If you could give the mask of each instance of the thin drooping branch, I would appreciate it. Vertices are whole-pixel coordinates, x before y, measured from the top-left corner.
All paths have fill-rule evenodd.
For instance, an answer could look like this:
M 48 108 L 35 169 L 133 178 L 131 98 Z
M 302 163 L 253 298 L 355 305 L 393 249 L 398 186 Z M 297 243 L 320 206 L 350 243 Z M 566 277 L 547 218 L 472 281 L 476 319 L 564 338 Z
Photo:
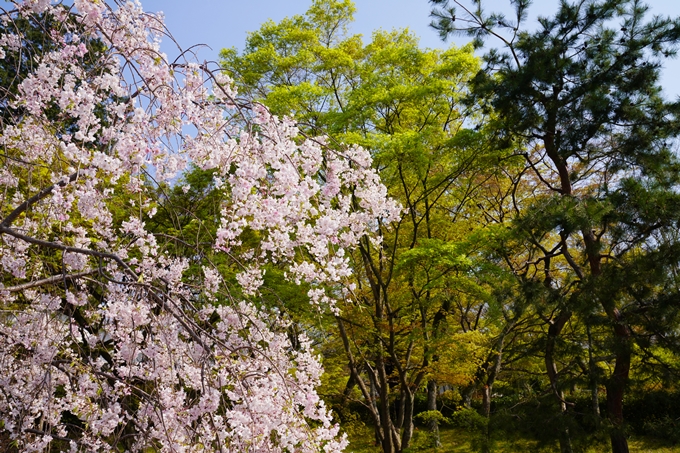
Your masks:
M 78 178 L 79 172 L 75 172 L 69 176 L 68 180 L 62 181 L 43 189 L 33 196 L 21 204 L 16 208 L 6 217 L 0 223 L 0 227 L 9 227 L 19 216 L 30 208 L 30 206 L 38 202 L 50 194 L 54 191 L 55 186 L 63 187 L 74 181 Z
M 90 270 L 72 274 L 60 274 L 52 276 L 51 277 L 22 284 L 9 287 L 2 288 L 2 291 L 16 292 L 32 288 L 51 284 L 63 281 L 64 280 L 76 280 L 83 277 L 91 275 L 97 272 L 97 270 Z
M 138 277 L 137 273 L 132 270 L 118 255 L 107 252 L 102 252 L 70 246 L 50 241 L 43 240 L 32 237 L 19 232 L 6 226 L 3 221 L 0 225 L 0 234 L 7 234 L 21 240 L 38 246 L 60 250 L 67 252 L 81 254 L 115 261 L 118 265 L 136 281 Z

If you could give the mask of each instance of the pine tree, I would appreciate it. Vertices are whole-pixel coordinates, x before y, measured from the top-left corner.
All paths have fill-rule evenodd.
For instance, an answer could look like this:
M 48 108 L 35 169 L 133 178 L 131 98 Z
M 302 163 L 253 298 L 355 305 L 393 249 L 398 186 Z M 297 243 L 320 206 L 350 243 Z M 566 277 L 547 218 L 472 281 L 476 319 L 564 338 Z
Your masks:
M 680 220 L 679 167 L 674 147 L 678 133 L 679 104 L 664 100 L 658 80 L 664 59 L 673 56 L 680 39 L 680 20 L 647 16 L 648 7 L 636 0 L 562 2 L 553 17 L 539 19 L 539 26 L 533 31 L 524 30 L 529 0 L 512 0 L 516 14 L 512 20 L 501 14 L 486 14 L 478 0 L 471 9 L 459 1 L 431 0 L 435 5 L 433 26 L 445 37 L 458 32 L 474 37 L 479 46 L 489 36 L 501 41 L 504 51 L 492 50 L 485 55 L 486 66 L 472 82 L 475 100 L 486 99 L 499 116 L 498 141 L 517 143 L 517 158 L 525 160 L 524 180 L 534 185 L 533 195 L 519 201 L 515 230 L 533 252 L 532 260 L 525 259 L 522 276 L 541 280 L 550 300 L 543 309 L 548 332 L 545 341 L 545 364 L 552 388 L 565 412 L 569 410 L 560 379 L 563 374 L 558 368 L 559 338 L 567 322 L 593 328 L 602 336 L 598 346 L 614 357 L 610 364 L 611 372 L 601 381 L 606 386 L 608 423 L 613 453 L 628 453 L 623 406 L 624 395 L 630 380 L 632 359 L 641 350 L 653 357 L 648 338 L 663 343 L 674 335 L 663 335 L 677 327 L 678 313 L 669 302 L 678 298 L 674 269 L 678 266 L 680 247 L 673 234 Z M 567 428 L 560 435 L 562 452 L 571 450 Z

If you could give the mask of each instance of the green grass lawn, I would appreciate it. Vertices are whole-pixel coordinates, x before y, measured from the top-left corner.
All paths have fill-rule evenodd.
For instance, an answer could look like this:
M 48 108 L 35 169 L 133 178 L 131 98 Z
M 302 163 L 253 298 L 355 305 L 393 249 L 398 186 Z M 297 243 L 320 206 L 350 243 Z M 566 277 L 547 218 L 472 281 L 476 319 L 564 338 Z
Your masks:
M 420 429 L 415 432 L 412 444 L 408 451 L 412 453 L 420 452 L 445 453 L 474 453 L 480 451 L 475 445 L 474 436 L 462 429 L 445 427 L 441 429 L 441 439 L 443 447 L 439 449 L 429 446 L 428 433 Z M 514 439 L 502 438 L 493 439 L 492 452 L 497 453 L 515 453 L 519 452 L 536 453 L 548 453 L 559 452 L 558 444 L 540 446 L 536 441 L 518 438 Z M 372 428 L 368 427 L 362 428 L 355 428 L 349 436 L 350 443 L 346 451 L 356 453 L 378 453 L 382 450 L 374 445 Z M 630 453 L 680 453 L 680 446 L 669 446 L 662 441 L 657 439 L 638 438 L 629 439 Z M 607 443 L 590 446 L 584 453 L 606 453 L 612 451 Z

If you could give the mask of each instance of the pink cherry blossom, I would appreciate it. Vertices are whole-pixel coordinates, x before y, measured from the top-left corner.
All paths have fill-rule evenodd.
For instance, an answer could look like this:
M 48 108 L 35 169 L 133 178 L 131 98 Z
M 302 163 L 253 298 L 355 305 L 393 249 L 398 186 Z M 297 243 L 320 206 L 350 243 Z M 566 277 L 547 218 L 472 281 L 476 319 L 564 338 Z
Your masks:
M 292 282 L 307 283 L 310 304 L 335 306 L 324 285 L 344 285 L 351 271 L 346 251 L 362 237 L 374 235 L 378 222 L 388 223 L 397 217 L 401 208 L 387 197 L 366 149 L 327 146 L 324 137 L 303 137 L 292 120 L 273 116 L 264 106 L 239 100 L 229 78 L 205 65 L 181 59 L 172 64 L 160 50 L 162 16 L 144 13 L 139 2 L 75 0 L 71 8 L 45 0 L 13 1 L 16 9 L 5 14 L 5 25 L 20 16 L 53 15 L 63 27 L 44 34 L 50 42 L 33 60 L 15 93 L 6 92 L 2 105 L 8 107 L 0 131 L 3 165 L 0 169 L 0 264 L 3 273 L 0 300 L 0 425 L 22 451 L 108 452 L 113 450 L 187 452 L 267 451 L 338 452 L 347 444 L 316 391 L 323 370 L 308 340 L 303 337 L 294 348 L 285 332 L 285 320 L 256 308 L 247 297 L 256 296 L 265 280 L 265 266 L 273 263 L 283 268 Z M 213 248 L 241 270 L 236 274 L 237 287 L 203 256 L 173 256 L 146 225 L 158 208 L 150 182 L 171 184 L 189 163 L 214 172 L 214 185 L 224 198 Z M 0 36 L 0 59 L 25 50 L 18 31 Z M 257 232 L 257 240 L 242 240 L 245 231 Z M 197 259 L 203 272 L 198 275 L 190 269 Z

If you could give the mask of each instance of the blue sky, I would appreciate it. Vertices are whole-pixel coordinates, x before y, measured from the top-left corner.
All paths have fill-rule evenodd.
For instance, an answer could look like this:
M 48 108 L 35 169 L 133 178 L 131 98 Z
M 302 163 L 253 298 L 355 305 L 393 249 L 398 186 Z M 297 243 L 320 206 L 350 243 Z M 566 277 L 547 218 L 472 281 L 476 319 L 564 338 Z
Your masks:
M 279 21 L 285 17 L 305 13 L 312 0 L 140 0 L 145 10 L 151 12 L 164 11 L 166 18 L 166 24 L 176 41 L 185 49 L 195 44 L 207 44 L 210 48 L 200 48 L 198 55 L 200 60 L 216 61 L 220 49 L 227 47 L 242 49 L 248 32 L 257 30 L 262 23 L 269 19 Z M 426 0 L 354 0 L 357 7 L 356 20 L 349 32 L 362 34 L 367 42 L 375 29 L 408 28 L 418 36 L 423 47 L 446 47 L 452 43 L 461 45 L 468 41 L 461 38 L 445 43 L 440 40 L 436 32 L 429 27 L 430 3 Z M 661 81 L 667 96 L 680 96 L 680 59 L 668 60 Z M 680 0 L 644 0 L 651 8 L 651 14 L 675 17 L 680 16 Z M 533 20 L 538 15 L 548 16 L 555 10 L 558 0 L 534 0 L 530 10 L 530 16 Z M 486 10 L 509 12 L 510 0 L 483 0 Z M 169 40 L 165 40 L 163 50 L 173 59 L 178 53 L 177 48 Z M 0 0 L 0 6 L 7 7 L 7 0 Z
M 144 9 L 151 12 L 164 11 L 166 18 L 166 25 L 180 45 L 185 48 L 195 44 L 207 44 L 212 50 L 205 48 L 199 51 L 199 60 L 216 60 L 220 49 L 227 47 L 243 48 L 247 32 L 257 30 L 262 23 L 269 19 L 279 21 L 285 17 L 305 13 L 312 0 L 141 0 Z M 429 28 L 430 3 L 426 0 L 354 0 L 357 7 L 356 20 L 349 32 L 362 34 L 368 40 L 373 30 L 380 28 L 388 30 L 396 28 L 408 28 L 418 36 L 423 47 L 446 47 L 450 43 L 443 43 L 435 31 Z M 680 96 L 680 84 L 677 80 L 680 73 L 680 61 L 676 59 L 668 62 L 662 81 L 666 93 L 671 96 Z M 646 0 L 651 7 L 651 14 L 680 17 L 680 0 Z M 530 16 L 550 15 L 558 4 L 558 0 L 535 0 L 530 10 Z M 487 10 L 508 10 L 509 0 L 486 0 Z M 177 52 L 168 41 L 162 48 L 171 57 L 176 56 Z M 453 43 L 464 44 L 466 40 L 457 38 Z

